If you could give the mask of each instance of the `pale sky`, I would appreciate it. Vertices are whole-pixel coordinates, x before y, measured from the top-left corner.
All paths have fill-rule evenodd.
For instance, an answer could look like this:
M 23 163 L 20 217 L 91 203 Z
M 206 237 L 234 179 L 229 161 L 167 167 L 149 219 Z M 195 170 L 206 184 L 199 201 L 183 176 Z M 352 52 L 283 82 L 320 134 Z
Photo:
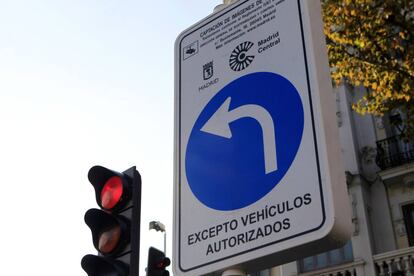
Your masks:
M 1 275 L 20 276 L 64 276 L 85 275 L 79 263 L 85 254 L 95 254 L 89 229 L 83 221 L 84 214 L 88 209 L 97 207 L 93 187 L 88 183 L 87 174 L 90 167 L 99 164 L 120 172 L 135 165 L 143 177 L 143 196 L 141 238 L 141 275 L 144 275 L 148 246 L 164 247 L 162 233 L 147 230 L 149 221 L 158 220 L 166 224 L 168 237 L 167 250 L 171 257 L 173 168 L 174 41 L 180 32 L 211 13 L 220 0 L 200 1 L 178 0 L 144 1 L 130 0 L 0 0 L 0 145 L 1 195 L 0 206 L 2 221 L 0 229 L 0 255 Z

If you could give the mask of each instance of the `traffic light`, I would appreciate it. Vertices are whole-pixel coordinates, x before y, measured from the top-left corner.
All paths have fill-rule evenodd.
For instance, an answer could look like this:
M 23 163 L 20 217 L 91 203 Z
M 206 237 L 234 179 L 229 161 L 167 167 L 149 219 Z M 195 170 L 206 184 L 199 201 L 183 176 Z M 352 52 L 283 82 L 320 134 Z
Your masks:
M 89 209 L 85 214 L 85 221 L 92 233 L 93 244 L 99 255 L 87 255 L 82 258 L 81 265 L 85 272 L 90 276 L 138 276 L 139 266 L 140 232 L 141 186 L 141 178 L 135 166 L 121 173 L 107 169 L 101 166 L 94 166 L 89 170 L 88 177 L 90 182 L 95 190 L 96 201 L 100 208 Z
M 148 259 L 147 272 L 147 276 L 169 276 L 169 271 L 166 270 L 166 267 L 170 265 L 170 260 L 169 258 L 165 256 L 164 252 L 161 251 L 153 247 L 149 247 Z

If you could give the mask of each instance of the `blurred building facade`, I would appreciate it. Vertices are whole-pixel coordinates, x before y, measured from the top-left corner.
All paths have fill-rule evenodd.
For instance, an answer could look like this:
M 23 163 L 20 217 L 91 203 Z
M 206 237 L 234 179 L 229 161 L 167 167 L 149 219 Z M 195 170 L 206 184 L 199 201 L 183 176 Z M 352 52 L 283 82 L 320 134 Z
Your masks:
M 403 127 L 400 122 L 403 114 L 395 113 L 379 118 L 368 115 L 362 116 L 354 112 L 351 107 L 356 98 L 365 92 L 360 88 L 353 88 L 342 86 L 335 89 L 337 110 L 337 122 L 340 135 L 340 144 L 345 167 L 347 182 L 349 201 L 352 211 L 353 232 L 351 241 L 341 248 L 293 262 L 261 274 L 292 276 L 311 276 L 315 275 L 332 276 L 364 276 L 385 275 L 394 276 L 403 275 L 410 276 L 414 274 L 414 141 L 401 139 L 400 134 Z

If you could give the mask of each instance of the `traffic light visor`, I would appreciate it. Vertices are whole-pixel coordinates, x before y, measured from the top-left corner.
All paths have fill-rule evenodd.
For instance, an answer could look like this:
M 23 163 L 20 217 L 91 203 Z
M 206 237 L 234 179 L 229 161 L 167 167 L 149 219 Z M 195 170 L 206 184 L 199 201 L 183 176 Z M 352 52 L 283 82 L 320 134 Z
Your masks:
M 130 242 L 130 233 L 129 228 L 130 224 L 129 220 L 121 216 L 117 216 L 111 215 L 104 211 L 97 209 L 91 209 L 86 212 L 85 217 L 85 221 L 91 230 L 94 244 L 95 248 L 102 254 L 106 256 L 110 256 L 115 255 L 122 251 L 126 244 Z
M 131 184 L 131 179 L 125 174 L 110 170 L 101 166 L 94 166 L 89 170 L 88 177 L 90 182 L 93 186 L 95 190 L 96 198 L 98 205 L 102 208 L 108 211 L 113 212 L 119 211 L 126 207 L 131 198 L 132 189 Z
M 116 260 L 112 260 L 93 255 L 87 255 L 82 258 L 81 264 L 82 268 L 87 272 L 88 276 L 128 276 L 129 274 L 128 267 L 121 262 Z

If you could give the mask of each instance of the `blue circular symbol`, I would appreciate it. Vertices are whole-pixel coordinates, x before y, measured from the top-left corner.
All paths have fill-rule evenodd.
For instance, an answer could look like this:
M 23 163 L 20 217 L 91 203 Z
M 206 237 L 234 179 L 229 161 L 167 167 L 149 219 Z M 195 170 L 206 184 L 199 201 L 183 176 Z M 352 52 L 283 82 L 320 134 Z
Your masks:
M 185 160 L 186 175 L 190 188 L 199 201 L 210 208 L 218 210 L 236 210 L 247 206 L 259 200 L 272 190 L 284 176 L 293 162 L 301 142 L 304 125 L 304 114 L 300 95 L 292 83 L 285 78 L 277 74 L 265 72 L 260 72 L 243 76 L 227 85 L 213 97 L 200 114 L 191 132 L 187 146 Z

